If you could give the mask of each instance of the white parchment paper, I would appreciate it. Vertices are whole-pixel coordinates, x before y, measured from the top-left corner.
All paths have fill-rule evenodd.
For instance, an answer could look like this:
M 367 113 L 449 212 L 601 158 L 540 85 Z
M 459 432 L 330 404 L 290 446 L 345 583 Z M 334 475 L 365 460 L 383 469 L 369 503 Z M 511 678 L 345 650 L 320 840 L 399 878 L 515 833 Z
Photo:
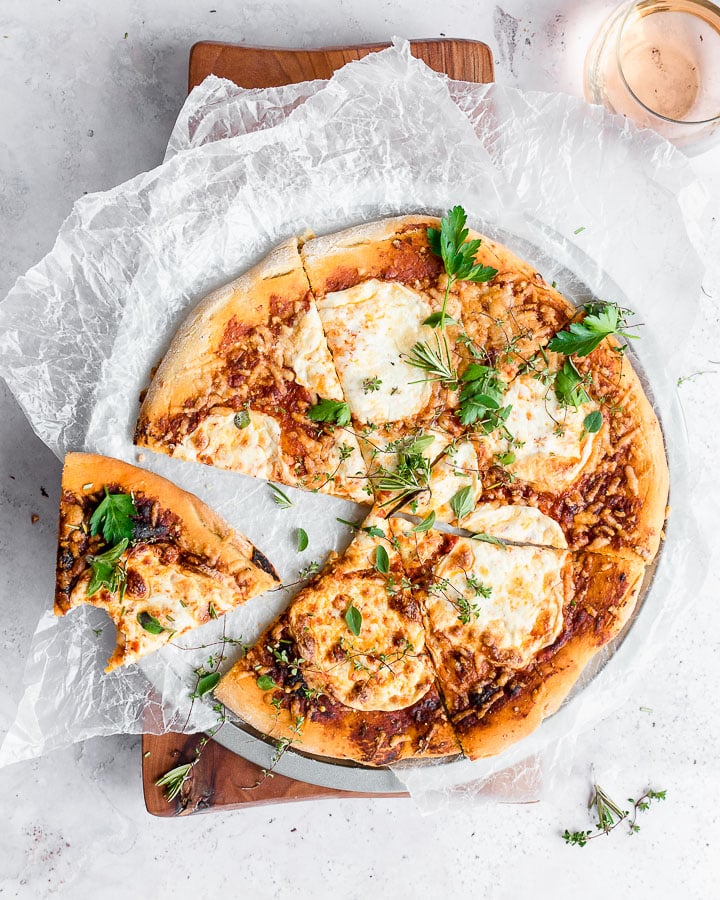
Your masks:
M 576 699 L 525 742 L 490 762 L 403 770 L 399 774 L 427 808 L 461 795 L 526 799 L 538 789 L 538 770 L 555 775 L 570 763 L 556 741 L 575 734 L 628 696 L 632 678 L 658 648 L 662 621 L 685 600 L 702 572 L 702 548 L 693 533 L 690 492 L 686 488 L 687 448 L 673 388 L 673 357 L 693 319 L 702 277 L 704 199 L 683 156 L 665 143 L 573 98 L 450 82 L 412 58 L 403 42 L 343 68 L 332 80 L 250 92 L 211 76 L 192 93 L 179 116 L 163 165 L 103 194 L 86 196 L 76 204 L 51 253 L 17 283 L 0 308 L 0 369 L 39 436 L 59 455 L 82 448 L 138 462 L 131 440 L 139 396 L 183 317 L 204 294 L 245 270 L 281 240 L 308 228 L 320 234 L 380 216 L 421 211 L 440 213 L 457 202 L 466 207 L 472 225 L 510 244 L 578 302 L 594 294 L 631 305 L 644 325 L 638 355 L 662 417 L 672 469 L 673 511 L 661 563 L 640 616 L 611 662 Z M 114 631 L 100 611 L 87 607 L 58 620 L 47 612 L 37 628 L 25 677 L 27 689 L 0 754 L 0 765 L 98 734 L 209 728 L 218 720 L 208 704 L 189 701 L 194 668 L 219 651 L 221 634 L 250 643 L 289 600 L 291 589 L 256 598 L 220 621 L 197 630 L 139 665 L 103 675 Z M 294 508 L 277 510 L 263 481 L 145 453 L 142 464 L 197 494 L 253 540 L 275 562 L 285 583 L 294 581 L 300 568 L 347 544 L 351 535 L 334 518 L 359 519 L 365 510 L 343 501 L 288 489 Z M 309 550 L 296 555 L 294 533 L 299 524 L 311 534 Z

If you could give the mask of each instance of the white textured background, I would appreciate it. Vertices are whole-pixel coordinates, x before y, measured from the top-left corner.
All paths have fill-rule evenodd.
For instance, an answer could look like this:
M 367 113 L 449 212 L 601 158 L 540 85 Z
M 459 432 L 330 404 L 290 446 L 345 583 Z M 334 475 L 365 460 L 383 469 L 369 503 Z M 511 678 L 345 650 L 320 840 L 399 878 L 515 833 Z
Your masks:
M 717 809 L 720 769 L 718 566 L 714 566 L 701 597 L 674 627 L 667 652 L 648 672 L 641 695 L 583 738 L 565 784 L 546 802 L 525 806 L 480 806 L 424 818 L 405 800 L 346 800 L 271 807 L 171 821 L 153 819 L 145 813 L 141 794 L 139 738 L 95 740 L 41 760 L 0 771 L 0 895 L 11 897 L 210 897 L 226 890 L 258 897 L 367 897 L 370 891 L 405 898 L 418 893 L 496 898 L 545 897 L 710 897 L 718 895 L 720 819 Z M 103 190 L 159 163 L 176 114 L 185 96 L 188 48 L 200 38 L 265 45 L 310 47 L 408 37 L 450 36 L 483 39 L 495 50 L 497 79 L 520 87 L 581 93 L 581 58 L 595 27 L 613 2 L 557 3 L 515 0 L 500 6 L 451 0 L 431 6 L 410 0 L 234 0 L 166 0 L 102 3 L 87 0 L 3 0 L 0 10 L 0 296 L 48 250 L 73 201 L 84 192 Z M 0 389 L 0 585 L 0 735 L 7 729 L 20 695 L 23 661 L 41 609 L 27 603 L 26 596 L 51 598 L 60 465 L 35 437 L 3 385 Z M 624 800 L 649 784 L 668 790 L 668 800 L 643 817 L 639 836 L 615 833 L 582 849 L 566 847 L 559 836 L 564 827 L 587 827 L 584 809 L 591 763 L 601 771 L 607 788 Z M 694 475 L 715 501 L 720 500 L 716 455 L 720 440 L 720 377 L 700 374 L 680 388 L 695 456 Z M 720 370 L 718 310 L 720 258 L 709 258 L 701 315 L 687 349 L 688 373 Z M 720 206 L 720 148 L 693 161 L 716 203 Z M 717 545 L 716 501 L 701 524 Z

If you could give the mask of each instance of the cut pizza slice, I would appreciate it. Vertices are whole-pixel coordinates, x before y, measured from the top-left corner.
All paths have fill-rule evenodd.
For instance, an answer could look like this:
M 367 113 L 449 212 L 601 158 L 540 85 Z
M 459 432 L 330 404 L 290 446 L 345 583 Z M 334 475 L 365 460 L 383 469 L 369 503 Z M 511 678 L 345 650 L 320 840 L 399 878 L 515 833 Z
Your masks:
M 278 583 L 274 568 L 262 553 L 198 499 L 163 478 L 118 460 L 92 454 L 72 453 L 66 457 L 62 479 L 55 600 L 55 615 L 65 615 L 71 608 L 87 603 L 106 610 L 117 629 L 117 645 L 105 671 L 133 662 L 163 646 L 174 637 L 223 614 Z
M 360 501 L 366 500 L 363 462 L 353 433 L 307 415 L 321 398 L 342 411 L 344 399 L 301 262 L 296 238 L 276 248 L 267 258 L 238 279 L 209 295 L 192 311 L 175 336 L 147 391 L 135 430 L 135 444 L 168 455 Z
M 312 583 L 299 592 L 287 611 L 261 637 L 254 647 L 223 678 L 214 694 L 247 723 L 285 746 L 291 743 L 301 751 L 377 766 L 412 758 L 440 757 L 460 753 L 440 699 L 432 662 L 426 649 L 422 615 L 410 592 L 401 561 L 388 530 L 392 522 L 374 516 L 365 521 L 345 554 L 330 561 Z
M 627 355 L 613 336 L 605 337 L 596 348 L 584 355 L 557 352 L 566 342 L 562 335 L 573 336 L 567 328 L 542 348 L 510 382 L 501 402 L 508 411 L 502 428 L 486 434 L 479 428 L 473 436 L 482 476 L 481 506 L 533 505 L 561 525 L 568 547 L 634 558 L 650 563 L 658 551 L 665 519 L 669 481 L 667 461 L 659 422 Z M 609 304 L 601 306 L 612 317 L 616 308 Z
M 453 519 L 448 500 L 463 488 L 479 493 L 474 446 L 461 438 L 465 431 L 454 412 L 458 402 L 456 370 L 464 355 L 459 341 L 462 331 L 460 306 L 455 289 L 447 295 L 445 328 L 435 327 L 443 309 L 447 279 L 441 258 L 431 251 L 427 230 L 440 224 L 436 218 L 420 216 L 405 216 L 371 223 L 307 241 L 300 250 L 327 340 L 349 409 L 379 508 L 390 514 L 407 500 L 414 512 L 423 515 L 434 509 L 442 519 Z
M 562 704 L 591 658 L 623 629 L 635 607 L 645 568 L 639 560 L 612 558 L 598 554 L 507 543 L 518 538 L 557 539 L 555 522 L 541 522 L 538 511 L 517 508 L 495 518 L 499 527 L 470 538 L 430 531 L 419 534 L 406 528 L 398 536 L 405 569 L 425 616 L 427 648 L 431 652 L 450 719 L 465 754 L 472 759 L 495 755 L 532 732 Z M 508 538 L 500 538 L 491 531 L 503 532 Z

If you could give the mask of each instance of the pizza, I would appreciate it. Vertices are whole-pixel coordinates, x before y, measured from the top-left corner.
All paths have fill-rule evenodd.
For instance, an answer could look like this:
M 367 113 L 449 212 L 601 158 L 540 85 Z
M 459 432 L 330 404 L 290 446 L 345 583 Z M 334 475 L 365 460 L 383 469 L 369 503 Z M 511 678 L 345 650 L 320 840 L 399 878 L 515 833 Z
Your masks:
M 136 444 L 168 455 L 373 505 L 345 554 L 333 557 L 220 683 L 215 694 L 244 722 L 287 747 L 369 765 L 463 754 L 473 759 L 497 753 L 529 733 L 561 705 L 593 655 L 622 632 L 635 610 L 641 586 L 662 542 L 669 482 L 661 427 L 631 361 L 632 327 L 626 324 L 628 312 L 610 301 L 576 306 L 509 248 L 466 227 L 466 213 L 458 206 L 441 219 L 423 215 L 390 218 L 322 236 L 289 240 L 247 273 L 203 300 L 181 327 L 148 387 L 135 429 Z M 150 541 L 143 564 L 151 566 L 162 551 Z
M 635 605 L 645 569 L 641 562 L 582 551 L 576 553 L 526 542 L 563 537 L 556 523 L 533 507 L 514 506 L 485 515 L 482 540 L 434 530 L 419 531 L 405 518 L 369 516 L 343 557 L 334 558 L 222 680 L 214 694 L 246 723 L 275 740 L 304 752 L 376 765 L 462 753 L 472 759 L 494 755 L 532 731 L 561 705 L 590 658 L 622 630 Z
M 59 617 L 85 602 L 105 610 L 117 628 L 117 645 L 105 671 L 137 661 L 186 631 L 218 617 L 279 583 L 273 566 L 261 552 L 198 499 L 163 478 L 118 460 L 92 454 L 72 453 L 67 455 L 63 470 L 54 610 Z
M 295 238 L 276 248 L 272 254 L 244 275 L 209 295 L 192 311 L 175 336 L 146 393 L 135 429 L 135 444 L 180 459 L 199 462 L 316 491 L 335 494 L 354 500 L 367 499 L 359 473 L 364 469 L 355 437 L 351 431 L 331 430 L 307 415 L 319 398 L 341 402 L 342 394 L 298 252 L 298 242 Z

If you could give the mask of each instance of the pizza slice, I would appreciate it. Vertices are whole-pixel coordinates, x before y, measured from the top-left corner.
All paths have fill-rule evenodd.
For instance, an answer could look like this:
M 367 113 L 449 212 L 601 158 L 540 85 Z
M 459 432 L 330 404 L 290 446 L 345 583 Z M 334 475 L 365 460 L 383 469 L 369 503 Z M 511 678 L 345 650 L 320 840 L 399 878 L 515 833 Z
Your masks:
M 459 753 L 459 747 L 450 728 L 437 687 L 433 664 L 426 649 L 422 616 L 409 588 L 398 551 L 393 547 L 388 521 L 372 516 L 362 526 L 345 554 L 330 561 L 310 585 L 300 591 L 287 611 L 262 636 L 256 644 L 223 678 L 214 694 L 248 724 L 286 746 L 290 742 L 304 752 L 378 766 L 413 758 L 439 757 Z
M 84 453 L 71 453 L 66 457 L 62 479 L 55 600 L 55 615 L 65 615 L 71 608 L 87 603 L 106 610 L 117 629 L 117 645 L 105 671 L 133 662 L 163 646 L 174 637 L 223 614 L 278 583 L 274 568 L 262 553 L 197 498 L 157 475 L 115 459 Z
M 404 566 L 425 617 L 427 647 L 432 655 L 448 715 L 465 754 L 473 759 L 497 754 L 533 731 L 562 704 L 591 658 L 621 631 L 635 607 L 645 568 L 640 561 L 598 554 L 507 543 L 519 537 L 552 538 L 558 526 L 552 521 L 543 523 L 537 510 L 515 508 L 496 520 L 509 539 L 486 532 L 473 539 L 432 531 L 417 533 L 407 528 L 398 535 Z
M 669 476 L 660 424 L 625 351 L 613 335 L 594 334 L 602 340 L 590 350 L 593 329 L 620 329 L 618 308 L 611 304 L 598 304 L 594 311 L 578 316 L 573 325 L 554 336 L 509 382 L 500 402 L 507 411 L 502 427 L 486 434 L 480 427 L 473 434 L 483 487 L 479 503 L 500 506 L 514 504 L 534 506 L 560 524 L 569 547 L 651 561 L 658 551 L 665 521 Z
M 442 259 L 431 250 L 427 230 L 440 224 L 434 217 L 404 216 L 367 224 L 305 242 L 301 253 L 333 360 L 352 418 L 352 423 L 366 461 L 369 479 L 379 508 L 390 514 L 406 502 L 421 516 L 434 509 L 441 518 L 452 518 L 448 500 L 461 489 L 479 490 L 474 446 L 462 438 L 464 429 L 454 413 L 459 397 L 451 384 L 461 351 L 461 310 L 455 290 L 446 295 L 447 278 Z M 444 311 L 447 324 L 441 330 L 434 326 Z
M 344 399 L 301 262 L 296 238 L 276 248 L 267 258 L 239 278 L 209 295 L 192 311 L 175 336 L 146 393 L 135 430 L 135 444 L 168 455 L 360 501 L 366 500 L 363 462 L 352 430 L 329 427 L 325 420 L 308 415 L 321 399 L 342 411 Z

